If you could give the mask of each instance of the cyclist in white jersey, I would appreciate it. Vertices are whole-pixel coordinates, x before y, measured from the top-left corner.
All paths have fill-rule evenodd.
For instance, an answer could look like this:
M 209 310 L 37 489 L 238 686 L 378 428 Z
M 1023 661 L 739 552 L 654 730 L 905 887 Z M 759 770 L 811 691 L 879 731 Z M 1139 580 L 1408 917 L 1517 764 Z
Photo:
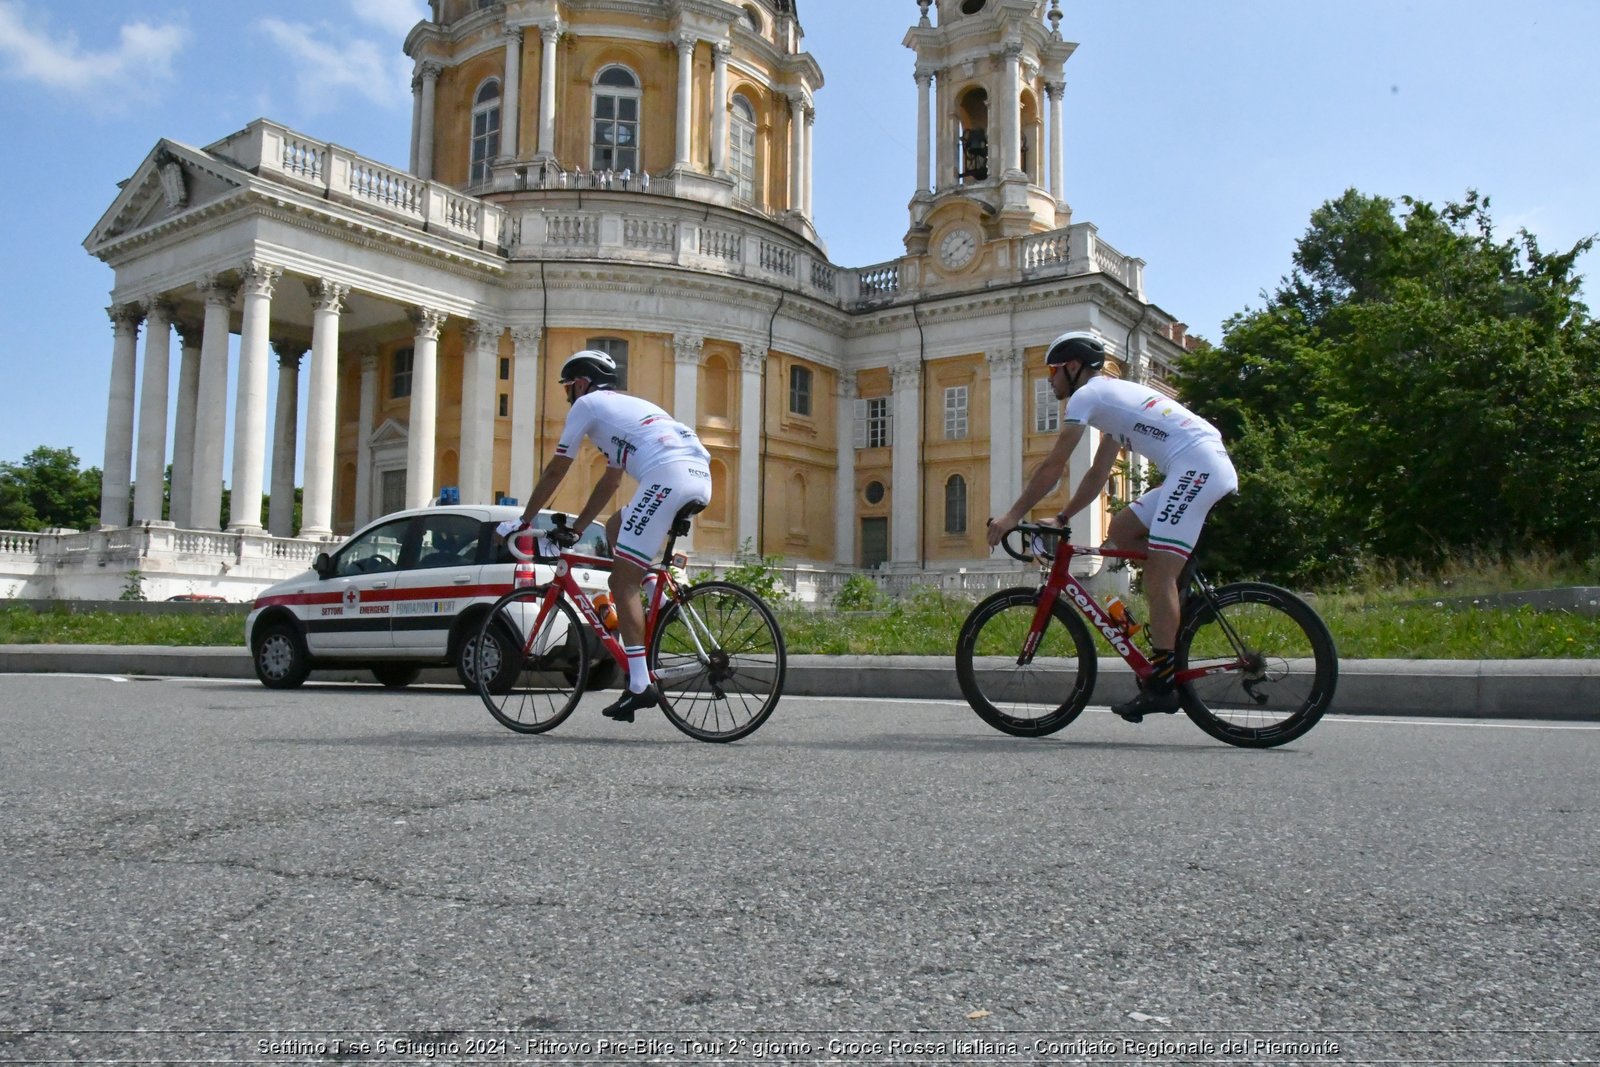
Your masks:
M 1180 612 L 1178 581 L 1211 507 L 1238 487 L 1237 476 L 1217 429 L 1181 404 L 1149 387 L 1099 376 L 1105 360 L 1105 346 L 1090 332 L 1063 333 L 1050 344 L 1045 356 L 1055 397 L 1066 402 L 1061 431 L 1051 453 L 1037 466 L 1012 509 L 989 526 L 988 543 L 993 548 L 1060 481 L 1070 455 L 1088 426 L 1104 434 L 1090 466 L 1056 520 L 1062 525 L 1102 494 L 1121 447 L 1145 456 L 1165 473 L 1167 480 L 1113 516 L 1107 543 L 1123 549 L 1149 552 L 1143 581 L 1149 604 L 1154 673 L 1136 699 L 1114 706 L 1112 711 L 1136 723 L 1146 714 L 1176 712 L 1181 706 L 1174 682 L 1174 648 Z
M 639 482 L 632 500 L 608 520 L 605 529 L 615 557 L 609 586 L 618 614 L 618 627 L 628 659 L 628 690 L 603 713 L 620 721 L 633 722 L 635 711 L 658 705 L 661 696 L 649 679 L 644 642 L 644 612 L 639 593 L 644 574 L 664 548 L 672 523 L 687 505 L 705 506 L 711 501 L 710 456 L 694 432 L 652 402 L 619 391 L 616 363 L 605 353 L 583 349 L 563 363 L 560 379 L 572 408 L 554 454 L 530 495 L 521 522 L 528 525 L 555 493 L 587 436 L 607 458 L 607 467 L 570 529 L 581 532 L 593 521 L 619 488 L 624 471 Z

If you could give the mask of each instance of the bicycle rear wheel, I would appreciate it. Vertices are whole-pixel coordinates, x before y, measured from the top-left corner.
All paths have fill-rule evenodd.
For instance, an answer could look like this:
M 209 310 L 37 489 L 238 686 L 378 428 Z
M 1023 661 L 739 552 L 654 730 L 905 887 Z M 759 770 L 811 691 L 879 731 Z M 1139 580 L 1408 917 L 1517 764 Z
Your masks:
M 1219 740 L 1241 747 L 1272 747 L 1290 742 L 1310 730 L 1329 707 L 1336 687 L 1339 666 L 1334 641 L 1324 622 L 1308 604 L 1287 590 L 1266 583 L 1242 582 L 1218 587 L 1211 602 L 1199 595 L 1190 599 L 1181 620 L 1175 649 L 1178 671 L 1215 665 L 1231 668 L 1179 686 L 1184 709 L 1197 726 Z
M 693 738 L 710 742 L 730 742 L 749 735 L 769 718 L 782 693 L 786 669 L 786 654 L 782 633 L 770 609 L 758 595 L 732 582 L 710 581 L 695 585 L 664 607 L 651 640 L 648 663 L 664 698 L 663 711 L 676 728 Z
M 968 616 L 958 636 L 956 655 L 957 680 L 968 702 L 984 721 L 1009 735 L 1029 737 L 1050 734 L 1068 725 L 1086 707 L 1096 681 L 1097 663 L 1092 638 L 1081 620 L 1057 600 L 1033 656 L 1024 658 L 1023 651 L 1035 617 L 1040 589 L 1031 587 L 1018 587 L 1000 591 L 981 602 Z
M 557 601 L 541 623 L 537 620 L 544 591 L 525 587 L 502 596 L 491 609 L 474 644 L 478 660 L 475 671 L 480 697 L 494 718 L 509 729 L 523 733 L 542 733 L 560 724 L 573 712 L 582 696 L 590 660 L 587 641 L 573 607 L 563 599 Z M 513 662 L 506 663 L 500 658 L 509 656 Z

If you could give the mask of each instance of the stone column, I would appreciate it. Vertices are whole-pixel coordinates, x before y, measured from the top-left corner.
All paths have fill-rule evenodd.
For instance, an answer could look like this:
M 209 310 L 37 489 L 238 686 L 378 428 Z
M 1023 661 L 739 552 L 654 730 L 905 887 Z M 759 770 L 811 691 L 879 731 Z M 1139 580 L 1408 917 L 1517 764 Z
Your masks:
M 231 307 L 239 287 L 216 276 L 208 276 L 198 285 L 205 297 L 205 313 L 202 340 L 190 510 L 190 526 L 199 530 L 219 530 L 227 414 Z
M 672 414 L 677 421 L 698 431 L 698 397 L 699 371 L 703 361 L 703 337 L 696 335 L 676 334 L 673 339 L 674 384 Z
M 697 37 L 689 33 L 680 33 L 676 41 L 679 57 L 676 115 L 676 128 L 675 169 L 687 169 L 691 163 L 691 141 L 693 100 L 692 91 L 693 58 Z
M 505 82 L 502 95 L 502 115 L 500 145 L 501 155 L 513 161 L 519 156 L 519 117 L 521 62 L 523 32 L 521 26 L 505 27 L 504 34 L 506 39 L 505 70 Z
M 534 485 L 539 426 L 538 411 L 540 381 L 538 371 L 538 355 L 541 332 L 537 327 L 519 326 L 511 330 L 513 359 L 512 418 L 508 494 L 525 503 Z
M 314 306 L 306 439 L 302 480 L 302 521 L 301 536 L 315 538 L 332 537 L 333 494 L 337 424 L 337 389 L 340 319 L 349 286 L 326 279 L 306 283 Z
M 815 107 L 809 106 L 804 111 L 803 135 L 804 139 L 803 158 L 803 213 L 807 219 L 813 219 L 813 143 L 815 116 Z
M 410 316 L 416 328 L 415 333 L 408 435 L 406 506 L 412 508 L 426 506 L 435 496 L 435 447 L 437 404 L 437 349 L 440 330 L 448 315 L 442 312 L 418 307 L 411 309 Z
M 123 527 L 128 524 L 131 489 L 138 332 L 144 317 L 143 310 L 136 302 L 108 307 L 107 312 L 112 323 L 114 338 L 103 465 L 100 522 L 102 527 Z
M 838 462 L 835 491 L 835 561 L 842 566 L 856 566 L 856 499 L 855 474 L 856 452 L 854 440 L 854 408 L 857 395 L 857 383 L 853 372 L 841 371 L 836 384 L 836 447 Z
M 1022 176 L 1021 163 L 1021 106 L 1020 99 L 1021 83 L 1020 64 L 1022 45 L 1018 42 L 1009 42 L 1003 46 L 1004 72 L 1002 83 L 1002 99 L 996 102 L 1003 133 L 1003 156 L 999 163 L 1000 177 L 1011 178 Z M 991 161 L 991 175 L 996 170 Z
M 739 494 L 737 514 L 736 550 L 742 550 L 747 540 L 757 549 L 761 546 L 760 529 L 761 453 L 764 419 L 762 385 L 767 358 L 765 347 L 747 344 L 742 347 L 740 397 L 739 456 Z
M 414 175 L 418 174 L 420 137 L 422 122 L 422 101 L 421 94 L 422 80 L 419 72 L 411 80 L 411 87 L 413 95 L 413 108 L 408 172 Z
M 793 93 L 788 96 L 791 109 L 791 115 L 789 173 L 789 209 L 797 214 L 803 212 L 804 120 L 804 98 L 802 93 Z
M 138 433 L 137 472 L 135 477 L 133 518 L 135 522 L 162 522 L 166 464 L 167 422 L 169 392 L 171 323 L 176 309 L 170 301 L 158 298 L 150 304 L 146 327 L 145 359 L 140 390 Z
M 430 61 L 421 64 L 420 75 L 422 80 L 421 91 L 421 125 L 418 142 L 417 176 L 425 180 L 433 179 L 434 132 L 436 115 L 436 95 L 437 81 L 443 70 L 442 64 Z
M 244 295 L 234 429 L 229 530 L 258 531 L 262 528 L 261 515 L 267 434 L 268 337 L 270 328 L 271 298 L 282 268 L 251 260 L 242 269 Z
M 1102 520 L 1102 497 L 1097 497 L 1071 520 L 1074 542 L 1097 545 L 1104 541 L 1104 524 Z M 1101 438 L 1101 432 L 1091 428 L 1087 428 L 1070 457 L 1067 477 L 1062 480 L 1070 493 L 1082 476 L 1089 468 Z
M 932 73 L 919 69 L 915 74 L 918 99 L 916 192 L 920 194 L 929 191 L 932 181 L 930 132 L 931 128 L 931 91 Z
M 502 325 L 479 321 L 467 326 L 461 393 L 459 486 L 462 504 L 491 503 L 495 417 L 495 373 Z
M 723 174 L 727 168 L 729 124 L 728 61 L 732 47 L 726 42 L 717 42 L 713 47 L 714 68 L 713 75 L 711 169 L 713 174 Z
M 990 377 L 989 484 L 988 516 L 1000 515 L 1021 492 L 1022 443 L 1027 417 L 1023 406 L 1021 353 L 1015 349 L 1003 348 L 986 354 Z M 998 547 L 990 553 L 998 559 L 1004 553 Z
M 201 329 L 196 323 L 175 323 L 181 344 L 178 394 L 174 419 L 172 473 L 169 507 L 170 518 L 176 526 L 186 528 L 192 526 L 191 509 L 201 356 Z
M 1062 101 L 1065 87 L 1063 82 L 1046 83 L 1049 104 L 1048 111 L 1049 166 L 1049 190 L 1053 199 L 1059 202 L 1063 197 L 1062 185 L 1063 177 L 1064 146 L 1062 142 Z
M 372 503 L 372 436 L 374 432 L 378 400 L 379 357 L 375 348 L 368 346 L 358 352 L 361 370 L 359 397 L 354 513 L 353 520 L 358 530 L 374 517 Z
M 892 365 L 893 400 L 892 482 L 895 494 L 891 526 L 891 562 L 916 565 L 921 557 L 921 533 L 925 496 L 920 454 L 922 401 L 921 364 L 916 358 L 909 358 Z
M 278 386 L 275 406 L 268 520 L 268 530 L 274 537 L 292 537 L 295 533 L 293 523 L 295 472 L 299 433 L 298 418 L 300 362 L 307 349 L 305 343 L 292 339 L 277 339 L 271 343 L 278 356 Z
M 538 151 L 541 156 L 554 157 L 554 130 L 556 106 L 556 45 L 560 36 L 560 24 L 552 22 L 540 25 L 542 46 L 541 61 L 540 125 Z
M 959 125 L 954 108 L 954 99 L 947 99 L 946 86 L 942 76 L 937 83 L 937 108 L 939 136 L 939 146 L 936 152 L 938 181 L 936 188 L 949 188 L 958 182 L 958 170 L 962 157 L 959 141 Z

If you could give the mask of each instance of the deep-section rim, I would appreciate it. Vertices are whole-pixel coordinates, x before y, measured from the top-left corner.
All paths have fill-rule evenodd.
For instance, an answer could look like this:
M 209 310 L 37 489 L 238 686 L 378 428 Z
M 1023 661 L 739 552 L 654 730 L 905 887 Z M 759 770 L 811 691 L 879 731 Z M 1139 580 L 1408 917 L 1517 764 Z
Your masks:
M 1196 683 L 1187 683 L 1179 688 L 1185 712 L 1196 725 L 1213 738 L 1241 747 L 1266 748 L 1286 744 L 1304 735 L 1319 721 L 1331 704 L 1337 684 L 1338 656 L 1330 630 L 1311 606 L 1290 591 L 1266 582 L 1234 582 L 1213 590 L 1216 606 L 1226 614 L 1228 608 L 1248 602 L 1266 606 L 1280 612 L 1298 627 L 1309 643 L 1314 665 L 1307 692 L 1299 707 L 1266 726 L 1255 727 L 1236 724 L 1213 711 Z M 1191 643 L 1202 625 L 1209 623 L 1215 614 L 1212 605 L 1197 595 L 1190 600 L 1181 623 L 1176 652 L 1179 671 L 1190 668 Z M 1284 671 L 1288 674 L 1291 657 L 1280 656 Z M 1230 672 L 1216 678 L 1235 678 Z M 1202 688 L 1208 680 L 1203 678 L 1199 683 Z M 1296 662 L 1306 657 L 1292 657 Z
M 1039 737 L 1059 731 L 1080 715 L 1092 696 L 1098 665 L 1092 638 L 1082 621 L 1059 600 L 1052 606 L 1051 618 L 1062 625 L 1070 636 L 1079 662 L 1073 684 L 1062 703 L 1050 713 L 1036 718 L 1026 718 L 1006 713 L 984 692 L 974 650 L 984 626 L 1009 608 L 1024 607 L 1031 612 L 1036 608 L 1041 590 L 1036 587 L 1012 587 L 993 594 L 982 601 L 970 612 L 959 633 L 955 656 L 957 679 L 963 694 L 974 711 L 989 725 L 1012 736 Z M 1047 623 L 1047 636 L 1051 628 Z

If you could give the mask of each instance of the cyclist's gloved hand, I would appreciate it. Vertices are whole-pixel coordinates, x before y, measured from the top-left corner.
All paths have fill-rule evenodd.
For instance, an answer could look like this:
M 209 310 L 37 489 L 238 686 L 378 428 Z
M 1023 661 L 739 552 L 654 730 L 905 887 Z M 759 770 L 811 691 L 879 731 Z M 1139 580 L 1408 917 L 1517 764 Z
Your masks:
M 580 533 L 576 530 L 564 527 L 555 527 L 546 532 L 547 539 L 552 543 L 563 548 L 567 548 L 577 544 L 580 539 Z
M 503 521 L 496 526 L 496 533 L 502 538 L 508 538 L 512 535 L 531 526 L 526 520 L 520 518 Z

